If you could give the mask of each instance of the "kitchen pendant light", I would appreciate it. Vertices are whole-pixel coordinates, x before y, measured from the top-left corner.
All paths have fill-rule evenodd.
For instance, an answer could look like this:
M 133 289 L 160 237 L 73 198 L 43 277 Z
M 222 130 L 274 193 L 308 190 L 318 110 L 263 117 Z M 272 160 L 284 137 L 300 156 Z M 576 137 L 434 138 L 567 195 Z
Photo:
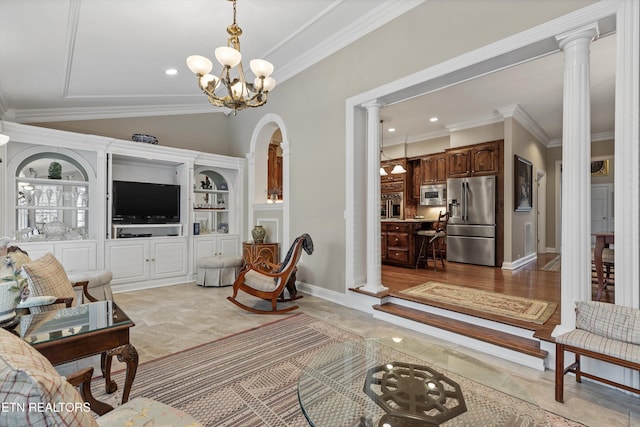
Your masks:
M 400 164 L 396 164 L 393 169 L 392 168 L 391 174 L 402 174 L 407 172 L 405 168 Z
M 391 171 L 391 174 L 402 174 L 407 172 L 405 168 L 400 164 L 396 164 Z M 388 174 L 384 168 L 380 166 L 380 176 L 388 176 Z M 382 140 L 383 134 L 383 120 L 380 120 L 380 137 Z M 390 161 L 391 159 L 384 155 L 383 149 L 381 143 L 380 151 L 381 159 L 382 161 L 384 157 L 387 157 Z
M 228 0 L 233 2 L 233 24 L 226 28 L 229 35 L 226 46 L 215 48 L 215 57 L 223 68 L 218 78 L 210 73 L 213 67 L 212 61 L 205 57 L 198 55 L 192 55 L 187 58 L 187 64 L 189 68 L 197 77 L 199 86 L 212 105 L 219 107 L 225 107 L 233 109 L 234 115 L 241 109 L 259 107 L 267 103 L 268 93 L 276 86 L 276 81 L 271 77 L 274 67 L 270 62 L 260 59 L 254 59 L 250 61 L 250 67 L 256 77 L 253 83 L 246 81 L 241 60 L 240 45 L 239 38 L 243 30 L 236 24 L 236 0 Z M 237 67 L 237 77 L 231 77 L 231 71 Z

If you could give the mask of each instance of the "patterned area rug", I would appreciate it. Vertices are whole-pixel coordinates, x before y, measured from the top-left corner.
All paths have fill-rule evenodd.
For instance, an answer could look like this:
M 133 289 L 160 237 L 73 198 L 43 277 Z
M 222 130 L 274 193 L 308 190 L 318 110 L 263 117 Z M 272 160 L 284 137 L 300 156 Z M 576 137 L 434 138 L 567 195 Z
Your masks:
M 352 342 L 356 350 L 366 354 L 366 341 L 359 336 L 303 314 L 296 314 L 254 329 L 220 339 L 191 349 L 141 364 L 134 382 L 131 397 L 143 396 L 152 398 L 188 412 L 207 426 L 236 426 L 240 427 L 265 426 L 305 427 L 309 425 L 301 411 L 297 395 L 298 379 L 303 368 L 309 365 L 318 352 L 340 342 Z M 542 410 L 527 402 L 446 371 L 438 369 L 460 384 L 467 400 L 468 411 L 445 424 L 449 426 L 477 426 L 481 425 L 579 427 L 583 425 Z M 384 346 L 389 351 L 383 355 L 385 359 L 424 362 Z M 367 369 L 356 360 L 344 361 L 347 372 Z M 95 397 L 106 401 L 101 380 L 95 380 L 93 390 Z M 327 427 L 357 426 L 357 418 L 344 421 Z M 324 400 L 330 402 L 337 390 L 318 397 L 318 405 Z M 124 372 L 115 373 L 114 378 L 119 384 L 123 383 Z
M 552 302 L 532 299 L 473 289 L 466 287 L 430 281 L 426 283 L 404 290 L 399 293 L 411 296 L 439 302 L 454 306 L 462 307 L 528 322 L 539 324 L 544 324 L 557 308 L 557 304 Z

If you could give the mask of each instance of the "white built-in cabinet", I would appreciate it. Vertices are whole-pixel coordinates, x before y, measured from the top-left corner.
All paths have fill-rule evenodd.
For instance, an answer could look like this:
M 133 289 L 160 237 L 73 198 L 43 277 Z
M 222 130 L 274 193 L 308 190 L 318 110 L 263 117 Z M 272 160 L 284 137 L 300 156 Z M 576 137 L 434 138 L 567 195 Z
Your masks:
M 18 237 L 16 244 L 28 251 L 32 259 L 50 252 L 54 253 L 68 272 L 104 268 L 113 271 L 113 291 L 143 288 L 188 282 L 195 278 L 197 258 L 218 254 L 240 255 L 242 202 L 244 159 L 104 137 L 67 132 L 0 121 L 2 133 L 10 136 L 10 142 L 0 148 L 0 175 L 3 179 L 0 191 L 0 236 Z M 112 222 L 112 184 L 115 180 L 178 185 L 180 189 L 180 222 L 171 224 L 125 224 Z M 47 173 L 53 162 L 60 164 L 61 173 L 52 177 Z M 64 226 L 63 233 L 46 224 Z M 202 229 L 195 235 L 195 223 Z M 132 234 L 146 236 L 130 238 Z M 201 185 L 201 180 L 210 184 Z
M 186 238 L 182 237 L 175 238 L 167 237 L 157 238 L 139 238 L 110 240 L 106 242 L 106 262 L 113 274 L 112 285 L 129 284 L 133 282 L 157 280 L 186 276 L 188 272 L 187 267 L 188 252 Z

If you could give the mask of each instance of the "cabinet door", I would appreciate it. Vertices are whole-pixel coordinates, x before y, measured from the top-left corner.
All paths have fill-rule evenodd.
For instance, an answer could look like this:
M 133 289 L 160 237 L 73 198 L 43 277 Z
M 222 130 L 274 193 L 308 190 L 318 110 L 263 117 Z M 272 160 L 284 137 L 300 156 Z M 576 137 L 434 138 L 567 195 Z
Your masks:
M 106 261 L 107 268 L 112 271 L 113 277 L 112 283 L 115 284 L 133 281 L 145 280 L 148 276 L 150 263 L 148 241 L 142 240 L 133 242 L 129 241 L 121 243 L 119 239 L 107 243 Z
M 433 166 L 434 168 L 434 183 L 446 183 L 447 177 L 448 177 L 447 170 L 447 161 L 445 152 L 434 156 Z
M 152 276 L 155 278 L 170 277 L 178 275 L 182 275 L 187 273 L 187 261 L 186 240 L 167 240 L 151 242 L 151 265 L 153 269 Z
M 229 235 L 227 236 L 219 236 L 217 246 L 217 252 L 222 255 L 237 255 L 238 249 L 238 244 L 239 240 L 237 235 Z
M 435 166 L 434 162 L 435 158 L 432 156 L 423 158 L 421 161 L 422 177 L 422 184 L 432 184 L 435 180 Z
M 194 238 L 194 246 L 195 260 L 202 257 L 209 257 L 214 255 L 216 251 L 216 239 L 212 237 L 208 237 L 204 238 L 202 237 Z
M 267 261 L 275 264 L 279 263 L 278 245 L 269 244 L 267 245 L 259 245 L 256 249 L 256 258 L 261 257 Z
M 77 243 L 59 243 L 55 245 L 55 256 L 62 264 L 66 272 L 83 271 L 96 269 L 96 242 L 79 242 Z
M 387 233 L 383 231 L 381 234 L 381 258 L 384 262 L 387 258 Z
M 422 183 L 422 171 L 421 160 L 417 160 L 412 162 L 412 183 L 411 196 L 414 200 L 419 201 L 420 199 L 420 186 Z
M 448 177 L 465 177 L 469 175 L 469 149 L 462 150 L 450 151 L 447 154 L 447 161 Z
M 484 146 L 471 149 L 471 171 L 472 175 L 491 175 L 498 174 L 498 167 L 499 153 L 498 144 L 485 144 Z

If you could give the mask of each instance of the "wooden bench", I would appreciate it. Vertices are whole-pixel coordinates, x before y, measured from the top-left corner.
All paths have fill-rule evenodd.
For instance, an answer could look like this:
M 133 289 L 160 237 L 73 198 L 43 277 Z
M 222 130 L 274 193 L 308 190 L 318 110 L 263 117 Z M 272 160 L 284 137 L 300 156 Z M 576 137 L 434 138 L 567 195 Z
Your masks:
M 584 377 L 635 393 L 640 393 L 639 389 L 622 384 L 582 371 L 580 365 L 580 357 L 584 356 L 605 362 L 640 371 L 640 310 L 632 308 L 606 303 L 588 301 L 590 302 L 578 302 L 576 308 L 576 329 L 556 338 L 556 355 L 555 400 L 563 403 L 564 375 L 569 372 L 575 373 L 577 383 Z M 565 368 L 564 363 L 565 352 L 575 353 L 575 362 Z

